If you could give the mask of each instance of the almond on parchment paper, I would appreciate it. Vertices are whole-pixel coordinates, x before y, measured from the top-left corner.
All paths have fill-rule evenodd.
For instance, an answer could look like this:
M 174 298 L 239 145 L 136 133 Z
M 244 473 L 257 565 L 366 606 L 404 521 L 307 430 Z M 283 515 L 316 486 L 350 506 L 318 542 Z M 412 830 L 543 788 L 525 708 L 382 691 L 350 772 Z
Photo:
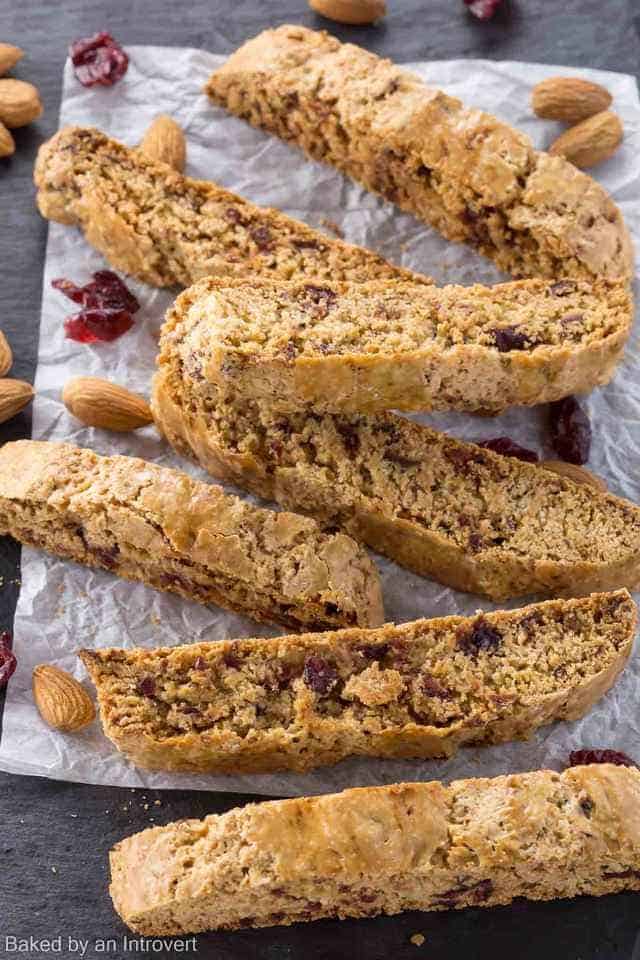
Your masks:
M 552 143 L 548 150 L 549 154 L 562 156 L 579 168 L 586 168 L 594 166 L 611 157 L 622 142 L 623 128 L 619 117 L 613 111 L 604 111 L 589 118 L 570 128 Z
M 71 675 L 57 667 L 46 664 L 40 664 L 34 668 L 32 676 L 32 690 L 35 703 L 42 718 L 50 727 L 63 732 L 71 732 L 83 728 L 94 721 L 96 714 L 94 704 L 85 688 Z
M 0 379 L 0 424 L 10 419 L 22 410 L 32 399 L 34 395 L 33 387 L 28 383 L 23 381 L 11 379 Z
M 0 378 L 3 378 L 10 369 L 13 362 L 13 355 L 9 344 L 3 332 L 0 329 Z
M 603 492 L 607 491 L 607 486 L 604 480 L 584 467 L 559 460 L 547 460 L 540 462 L 540 466 L 561 476 L 580 484 L 590 485 Z
M 5 74 L 23 57 L 24 53 L 19 47 L 6 43 L 0 43 L 0 77 Z
M 153 420 L 149 405 L 144 398 L 104 379 L 89 377 L 79 377 L 66 382 L 62 395 L 63 402 L 69 411 L 84 424 L 118 432 L 128 432 L 147 425 Z
M 612 96 L 604 87 L 584 79 L 558 76 L 549 78 L 535 85 L 532 91 L 532 105 L 534 113 L 539 117 L 574 124 L 607 109 L 612 101 Z
M 26 125 L 41 116 L 43 110 L 38 91 L 34 85 L 25 81 L 8 78 L 2 78 L 0 82 L 0 121 L 8 128 L 16 128 Z
M 175 120 L 166 114 L 161 114 L 156 117 L 147 130 L 140 144 L 139 148 L 142 153 L 152 159 L 163 161 L 180 173 L 184 171 L 186 156 L 186 142 L 183 130 Z
M 339 23 L 353 25 L 366 25 L 370 24 L 386 15 L 386 5 L 385 0 L 309 0 L 309 6 L 316 12 L 327 18 Z

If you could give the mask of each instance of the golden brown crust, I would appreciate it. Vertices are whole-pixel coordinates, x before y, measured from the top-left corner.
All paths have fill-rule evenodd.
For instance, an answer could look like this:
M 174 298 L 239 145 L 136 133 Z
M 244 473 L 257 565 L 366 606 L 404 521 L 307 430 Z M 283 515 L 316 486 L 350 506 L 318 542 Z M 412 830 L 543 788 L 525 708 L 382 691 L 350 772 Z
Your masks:
M 437 227 L 449 240 L 469 242 L 513 276 L 631 278 L 634 251 L 620 212 L 601 185 L 563 159 L 535 151 L 529 138 L 488 114 L 467 107 L 387 60 L 321 32 L 287 25 L 263 32 L 243 45 L 209 79 L 206 90 L 213 102 L 301 147 L 312 157 L 332 164 L 373 190 Z
M 170 312 L 175 346 L 186 366 L 197 358 L 201 374 L 224 390 L 231 389 L 256 401 L 277 402 L 295 407 L 307 402 L 318 408 L 368 413 L 384 410 L 478 410 L 496 413 L 512 405 L 532 405 L 587 391 L 609 380 L 628 336 L 633 314 L 631 297 L 625 283 L 527 280 L 490 287 L 430 287 L 400 282 L 334 283 L 316 284 L 206 278 L 181 295 Z
M 125 456 L 101 457 L 91 451 L 66 444 L 26 441 L 5 444 L 0 451 L 0 531 L 49 552 L 108 570 L 203 603 L 215 603 L 261 621 L 275 622 L 297 629 L 323 629 L 330 625 L 378 625 L 382 620 L 382 603 L 377 571 L 363 549 L 343 534 L 325 534 L 314 522 L 294 514 L 261 509 L 223 492 L 219 487 L 195 481 L 184 473 Z
M 102 723 L 107 736 L 135 764 L 146 769 L 220 773 L 257 772 L 287 769 L 301 771 L 356 755 L 403 758 L 449 757 L 465 744 L 485 744 L 527 738 L 536 728 L 559 719 L 578 719 L 610 688 L 630 656 L 636 627 L 636 608 L 626 590 L 577 600 L 554 600 L 511 611 L 466 618 L 456 616 L 367 630 L 355 629 L 296 637 L 192 644 L 175 648 L 81 651 L 81 657 L 97 688 Z
M 339 794 L 253 804 L 221 814 L 149 829 L 125 839 L 111 850 L 111 895 L 118 914 L 135 932 L 155 936 L 251 926 L 286 924 L 328 916 L 361 917 L 413 909 L 428 910 L 507 904 L 517 897 L 539 900 L 640 889 L 640 770 L 601 764 L 571 768 L 560 774 L 548 770 L 483 779 L 458 780 L 447 787 L 435 782 L 352 789 Z

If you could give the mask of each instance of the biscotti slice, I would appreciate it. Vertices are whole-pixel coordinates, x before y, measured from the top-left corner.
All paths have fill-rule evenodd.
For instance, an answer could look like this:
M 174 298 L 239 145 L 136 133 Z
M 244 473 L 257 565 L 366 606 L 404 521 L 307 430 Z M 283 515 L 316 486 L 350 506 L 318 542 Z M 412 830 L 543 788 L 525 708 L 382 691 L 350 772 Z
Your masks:
M 102 253 L 111 265 L 155 286 L 188 285 L 207 275 L 267 277 L 315 282 L 321 280 L 409 279 L 421 283 L 432 283 L 428 278 L 394 266 L 372 252 L 328 236 L 276 210 L 258 207 L 211 182 L 191 179 L 92 128 L 65 127 L 40 148 L 34 174 L 40 213 L 50 220 L 81 226 L 89 243 Z
M 635 634 L 636 608 L 626 590 L 571 600 L 553 600 L 512 611 L 483 614 L 470 618 L 455 616 L 396 625 L 269 639 L 201 643 L 173 648 L 84 650 L 80 655 L 97 688 L 105 735 L 136 765 L 151 770 L 223 773 L 305 770 L 352 756 L 427 758 L 452 756 L 461 745 L 494 743 L 526 738 L 538 727 L 559 719 L 577 720 L 609 689 L 629 659 Z
M 413 910 L 438 910 L 507 904 L 519 897 L 537 901 L 640 889 L 640 769 L 606 764 L 573 767 L 561 773 L 547 770 L 482 779 L 458 780 L 447 787 L 436 781 L 352 789 L 336 794 L 251 804 L 199 820 L 186 820 L 145 830 L 122 841 L 111 850 L 111 894 L 115 908 L 127 925 L 140 934 L 155 936 L 290 923 L 329 917 L 364 917 Z
M 158 426 L 180 454 L 194 457 L 210 473 L 319 520 L 322 524 L 341 529 L 407 568 L 460 590 L 487 595 L 496 600 L 536 593 L 573 596 L 625 586 L 631 589 L 640 581 L 640 508 L 624 500 L 511 457 L 502 456 L 392 414 L 363 415 L 322 413 L 310 407 L 287 412 L 265 403 L 226 394 L 200 374 L 197 356 L 186 362 L 176 348 L 170 323 L 164 330 L 151 407 Z
M 528 280 L 488 287 L 431 286 L 377 281 L 360 284 L 325 283 L 317 284 L 207 278 L 183 293 L 172 308 L 175 342 L 185 364 L 199 363 L 204 378 L 253 398 L 284 402 L 295 408 L 303 401 L 327 409 L 369 413 L 387 409 L 500 411 L 511 405 L 544 403 L 608 382 L 626 341 L 633 317 L 631 298 L 625 283 Z
M 0 450 L 0 533 L 11 535 L 21 542 L 88 565 L 101 568 L 202 603 L 213 603 L 261 621 L 278 623 L 294 629 L 322 629 L 350 625 L 374 626 L 382 622 L 382 601 L 377 571 L 363 548 L 342 533 L 324 533 L 315 522 L 299 515 L 262 509 L 227 494 L 219 487 L 194 480 L 181 472 L 125 456 L 101 457 L 89 450 L 65 444 L 24 440 L 5 444 Z
M 633 271 L 632 243 L 620 212 L 601 185 L 563 158 L 535 151 L 529 138 L 503 122 L 429 86 L 417 76 L 353 44 L 343 44 L 329 34 L 287 25 L 265 31 L 243 45 L 209 80 L 205 90 L 214 103 L 302 148 L 311 157 L 331 164 L 367 187 L 438 228 L 449 240 L 468 242 L 513 276 L 631 278 Z

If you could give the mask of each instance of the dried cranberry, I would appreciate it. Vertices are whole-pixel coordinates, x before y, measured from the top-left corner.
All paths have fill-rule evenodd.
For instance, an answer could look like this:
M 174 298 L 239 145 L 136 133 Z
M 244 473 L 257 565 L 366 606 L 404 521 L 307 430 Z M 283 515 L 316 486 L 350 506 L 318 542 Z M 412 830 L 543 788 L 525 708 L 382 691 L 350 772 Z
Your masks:
M 4 631 L 0 634 L 0 687 L 5 686 L 14 672 L 17 666 L 17 661 L 15 655 L 12 650 L 12 638 L 10 632 Z
M 530 338 L 513 326 L 507 326 L 500 328 L 496 328 L 490 331 L 493 336 L 495 345 L 499 352 L 507 352 L 525 349 L 531 342 Z
M 577 288 L 576 283 L 570 280 L 561 280 L 551 285 L 548 289 L 548 291 L 551 295 L 559 297 L 565 296 L 575 292 Z
M 390 644 L 382 642 L 383 643 L 371 644 L 365 644 L 358 647 L 358 652 L 366 659 L 380 661 L 388 652 Z
M 96 85 L 112 86 L 126 73 L 129 62 L 129 57 L 109 33 L 102 31 L 92 37 L 76 40 L 70 45 L 69 52 L 74 68 L 75 75 L 82 85 L 89 87 Z
M 457 647 L 468 655 L 475 656 L 481 651 L 494 651 L 500 647 L 502 640 L 502 635 L 482 617 L 479 617 L 470 628 L 462 627 L 457 630 Z
M 592 433 L 589 418 L 586 412 L 575 397 L 571 396 L 550 404 L 550 423 L 551 443 L 558 456 L 567 462 L 579 465 L 586 463 L 589 457 Z
M 272 237 L 269 228 L 265 226 L 259 226 L 250 231 L 251 237 L 260 251 L 263 252 L 267 252 L 271 249 L 272 243 Z
M 323 657 L 317 656 L 308 656 L 305 661 L 303 672 L 303 679 L 305 684 L 316 693 L 322 696 L 327 694 L 336 684 L 338 677 L 336 669 L 327 662 Z
M 140 305 L 137 299 L 128 289 L 121 279 L 113 271 L 103 270 L 93 274 L 92 280 L 81 288 L 71 281 L 61 278 L 52 281 L 52 286 L 83 307 L 80 312 L 66 319 L 64 325 L 67 338 L 86 343 L 113 341 L 130 329 L 134 322 L 131 315 L 139 309 Z
M 487 20 L 491 19 L 503 0 L 462 0 L 473 15 L 480 20 Z
M 477 445 L 484 448 L 499 454 L 516 458 L 525 462 L 534 463 L 538 462 L 538 457 L 537 453 L 521 446 L 506 436 L 481 441 L 477 441 Z
M 639 766 L 628 755 L 620 751 L 608 749 L 583 749 L 570 752 L 568 767 L 575 766 L 602 763 L 634 767 Z
M 129 313 L 125 311 L 118 311 L 94 309 L 90 310 L 84 310 L 64 320 L 64 326 L 66 337 L 81 343 L 110 342 L 118 338 L 125 333 L 132 327 L 134 322 Z
M 443 700 L 451 700 L 454 696 L 450 689 L 443 686 L 432 676 L 426 674 L 421 677 L 420 684 L 423 692 L 427 697 L 431 697 Z
M 354 456 L 359 452 L 360 446 L 360 438 L 355 427 L 349 423 L 344 423 L 336 422 L 336 429 L 341 437 L 347 453 Z
M 151 698 L 155 697 L 155 681 L 150 677 L 145 677 L 138 682 L 137 689 L 140 695 Z

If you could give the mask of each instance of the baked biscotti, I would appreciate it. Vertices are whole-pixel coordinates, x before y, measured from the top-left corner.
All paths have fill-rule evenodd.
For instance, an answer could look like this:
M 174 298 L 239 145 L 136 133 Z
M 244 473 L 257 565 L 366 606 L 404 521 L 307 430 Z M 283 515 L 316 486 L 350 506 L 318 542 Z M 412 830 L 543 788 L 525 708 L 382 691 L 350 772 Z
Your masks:
M 328 527 L 341 529 L 407 568 L 460 590 L 485 595 L 497 600 L 534 593 L 573 596 L 625 586 L 631 589 L 640 581 L 640 509 L 634 504 L 524 462 L 461 441 L 393 414 L 336 414 L 305 407 L 291 411 L 223 392 L 201 375 L 198 356 L 182 357 L 174 341 L 171 321 L 163 332 L 158 370 L 154 379 L 152 406 L 157 425 L 177 451 L 196 460 L 213 475 L 232 482 L 268 500 L 312 516 Z
M 490 115 L 464 106 L 460 101 L 426 85 L 419 77 L 353 44 L 343 44 L 329 34 L 287 24 L 264 32 L 244 44 L 210 77 L 205 90 L 214 103 L 302 148 L 311 157 L 331 164 L 367 187 L 439 229 L 450 240 L 468 242 L 513 276 L 631 278 L 633 255 L 631 241 L 619 210 L 599 184 L 563 158 L 536 151 L 528 137 Z
M 202 603 L 213 603 L 261 621 L 278 623 L 296 630 L 323 629 L 349 625 L 373 626 L 383 622 L 381 592 L 376 569 L 361 546 L 342 533 L 324 533 L 315 522 L 301 516 L 261 509 L 223 492 L 221 488 L 197 481 L 178 471 L 125 456 L 101 457 L 88 450 L 66 444 L 23 440 L 5 444 L 0 450 L 0 534 L 10 534 L 21 542 L 88 565 L 102 568 Z
M 462 745 L 495 743 L 528 737 L 536 728 L 556 720 L 580 718 L 611 686 L 629 659 L 635 634 L 636 608 L 626 590 L 579 599 L 550 601 L 507 612 L 488 613 L 469 618 L 455 616 L 396 625 L 267 639 L 209 642 L 171 648 L 83 650 L 80 655 L 97 688 L 102 724 L 107 736 L 135 765 L 152 770 L 223 773 L 305 770 L 352 756 L 427 758 L 451 756 Z
M 34 173 L 39 211 L 50 220 L 80 226 L 88 240 L 113 266 L 155 286 L 186 286 L 203 277 L 244 275 L 316 282 L 322 280 L 410 279 L 420 283 L 432 283 L 428 278 L 394 266 L 371 251 L 332 238 L 275 210 L 258 207 L 211 182 L 191 179 L 92 128 L 65 127 L 40 148 Z
M 634 311 L 627 286 L 623 282 L 526 280 L 489 287 L 430 286 L 388 281 L 348 284 L 325 281 L 323 285 L 262 280 L 206 278 L 184 292 L 173 306 L 175 345 L 187 365 L 196 356 L 206 379 L 258 400 L 277 401 L 297 407 L 301 402 L 328 409 L 368 413 L 387 409 L 499 411 L 511 405 L 549 402 L 574 393 L 586 392 L 610 379 L 629 333 Z
M 436 781 L 352 789 L 337 794 L 251 804 L 200 820 L 186 820 L 145 830 L 120 842 L 111 850 L 111 894 L 114 906 L 126 924 L 140 934 L 155 936 L 290 923 L 329 917 L 364 917 L 413 910 L 438 910 L 507 904 L 519 896 L 535 901 L 640 889 L 640 771 L 632 767 L 596 764 L 569 768 L 562 773 L 547 770 L 483 779 L 458 780 L 446 786 Z

